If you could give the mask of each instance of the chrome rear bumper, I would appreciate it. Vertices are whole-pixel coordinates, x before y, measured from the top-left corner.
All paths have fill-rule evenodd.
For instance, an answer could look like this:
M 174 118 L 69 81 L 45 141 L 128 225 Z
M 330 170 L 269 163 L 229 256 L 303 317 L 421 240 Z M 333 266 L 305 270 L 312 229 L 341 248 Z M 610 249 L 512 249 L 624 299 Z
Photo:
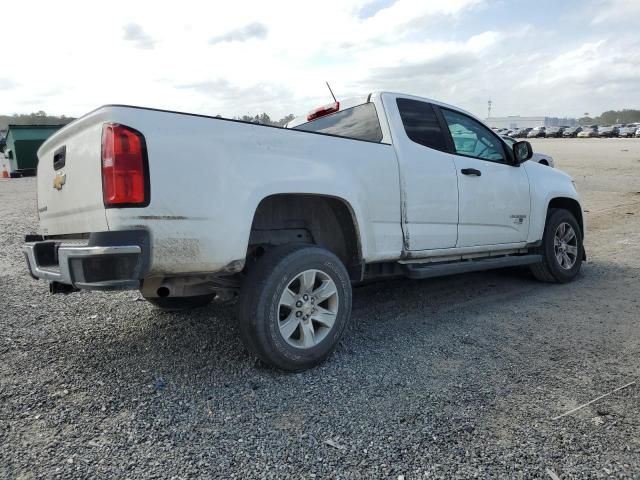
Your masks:
M 148 241 L 139 241 L 117 245 L 94 245 L 92 240 L 48 240 L 27 242 L 22 246 L 30 274 L 34 278 L 71 286 L 80 289 L 106 290 L 117 289 L 138 289 L 148 265 Z M 140 235 L 136 234 L 129 239 L 140 239 Z M 149 238 L 144 231 L 142 237 Z M 102 240 L 108 234 L 102 233 Z M 120 239 L 127 240 L 126 236 Z

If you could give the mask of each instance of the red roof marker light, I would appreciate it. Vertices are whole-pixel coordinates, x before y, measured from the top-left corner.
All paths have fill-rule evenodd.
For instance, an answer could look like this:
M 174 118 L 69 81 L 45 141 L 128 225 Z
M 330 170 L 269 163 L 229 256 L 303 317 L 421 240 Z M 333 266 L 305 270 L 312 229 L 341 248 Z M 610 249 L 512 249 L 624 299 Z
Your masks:
M 313 110 L 309 113 L 307 117 L 307 121 L 311 121 L 333 113 L 339 112 L 340 104 L 337 100 L 336 102 L 321 106 Z

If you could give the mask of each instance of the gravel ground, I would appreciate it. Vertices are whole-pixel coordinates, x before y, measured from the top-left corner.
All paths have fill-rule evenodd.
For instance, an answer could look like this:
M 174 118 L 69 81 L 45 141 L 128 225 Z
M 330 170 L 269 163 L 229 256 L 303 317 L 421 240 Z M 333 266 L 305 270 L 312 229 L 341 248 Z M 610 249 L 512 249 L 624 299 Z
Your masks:
M 303 374 L 282 374 L 259 366 L 242 347 L 234 320 L 234 306 L 214 305 L 186 313 L 160 313 L 133 293 L 88 293 L 50 296 L 46 284 L 29 279 L 19 250 L 23 234 L 36 229 L 34 179 L 0 180 L 0 476 L 4 478 L 181 478 L 204 477 L 243 478 L 550 478 L 547 468 L 562 478 L 640 478 L 640 384 L 633 385 L 557 421 L 553 417 L 639 378 L 640 356 L 639 298 L 640 238 L 640 140 L 549 140 L 535 141 L 535 149 L 554 155 L 558 166 L 574 175 L 584 195 L 589 232 L 587 247 L 589 259 L 579 280 L 566 286 L 535 283 L 526 270 L 508 270 L 421 281 L 400 280 L 357 288 L 354 295 L 354 329 L 327 363 Z

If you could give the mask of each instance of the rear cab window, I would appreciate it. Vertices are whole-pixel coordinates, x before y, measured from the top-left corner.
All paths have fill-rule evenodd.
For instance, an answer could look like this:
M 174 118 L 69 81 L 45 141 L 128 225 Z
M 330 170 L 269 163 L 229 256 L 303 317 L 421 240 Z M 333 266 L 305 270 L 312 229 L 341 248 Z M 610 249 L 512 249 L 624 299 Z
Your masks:
M 327 134 L 354 139 L 379 143 L 384 139 L 375 105 L 371 102 L 340 111 L 331 115 L 322 117 L 312 121 L 295 126 L 293 129 Z

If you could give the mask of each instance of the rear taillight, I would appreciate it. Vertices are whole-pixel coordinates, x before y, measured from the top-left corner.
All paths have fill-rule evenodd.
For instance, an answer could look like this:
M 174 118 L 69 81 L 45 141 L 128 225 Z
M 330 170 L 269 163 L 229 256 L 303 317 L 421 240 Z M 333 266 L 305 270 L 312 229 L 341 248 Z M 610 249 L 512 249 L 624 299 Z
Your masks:
M 307 121 L 311 121 L 318 118 L 334 113 L 339 111 L 340 106 L 339 102 L 336 102 L 319 107 L 313 110 L 309 113 L 307 117 Z
M 103 198 L 105 207 L 143 207 L 149 205 L 149 181 L 147 151 L 144 137 L 141 133 L 129 127 L 116 124 L 104 124 L 102 135 L 102 174 Z

